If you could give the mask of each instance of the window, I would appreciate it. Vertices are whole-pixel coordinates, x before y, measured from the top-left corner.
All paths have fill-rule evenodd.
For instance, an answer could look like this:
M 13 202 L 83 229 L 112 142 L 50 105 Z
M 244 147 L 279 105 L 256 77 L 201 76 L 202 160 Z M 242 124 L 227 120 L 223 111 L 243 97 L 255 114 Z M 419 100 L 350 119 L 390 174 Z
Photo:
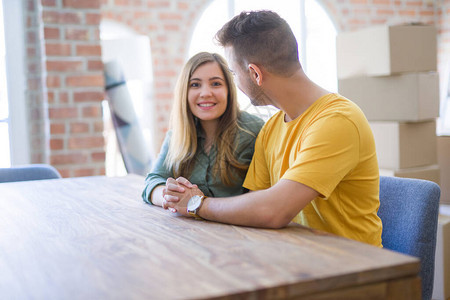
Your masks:
M 5 48 L 4 27 L 2 3 L 0 0 L 0 146 L 0 167 L 9 167 L 11 163 L 10 160 L 9 128 L 9 112 L 7 92 L 6 72 L 5 59 Z
M 23 1 L 0 1 L 0 42 L 0 167 L 6 167 L 13 165 L 25 164 L 30 163 L 30 151 L 28 127 L 28 118 L 24 117 L 27 111 L 25 95 L 26 85 L 25 60 L 25 49 L 23 13 L 24 7 Z
M 224 55 L 223 49 L 214 43 L 213 39 L 216 32 L 230 19 L 242 11 L 267 9 L 275 11 L 289 23 L 299 44 L 299 53 L 303 68 L 307 74 L 313 81 L 332 92 L 337 92 L 336 57 L 335 42 L 336 30 L 328 15 L 316 0 L 285 0 L 281 1 L 265 0 L 248 0 L 244 1 L 230 0 L 214 0 L 204 12 L 194 31 L 189 51 L 189 57 L 200 51 L 215 52 Z M 251 105 L 249 100 L 240 90 L 238 96 L 241 109 L 260 115 L 265 120 L 277 110 L 272 107 L 255 107 Z

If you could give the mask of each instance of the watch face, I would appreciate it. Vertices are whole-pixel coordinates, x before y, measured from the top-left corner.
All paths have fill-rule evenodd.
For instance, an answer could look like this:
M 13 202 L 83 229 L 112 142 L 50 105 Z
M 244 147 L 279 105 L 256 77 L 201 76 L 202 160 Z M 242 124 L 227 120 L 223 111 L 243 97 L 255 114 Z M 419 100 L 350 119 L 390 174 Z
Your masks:
M 187 207 L 188 211 L 192 211 L 196 210 L 201 203 L 201 196 L 195 195 L 193 197 L 192 196 L 188 202 L 188 203 Z

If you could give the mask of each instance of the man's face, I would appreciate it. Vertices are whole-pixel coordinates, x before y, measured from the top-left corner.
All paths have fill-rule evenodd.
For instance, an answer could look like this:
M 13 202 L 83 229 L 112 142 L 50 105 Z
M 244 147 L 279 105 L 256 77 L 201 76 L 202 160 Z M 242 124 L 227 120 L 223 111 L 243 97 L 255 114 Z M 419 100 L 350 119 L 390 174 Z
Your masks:
M 235 76 L 236 85 L 242 92 L 248 96 L 253 106 L 261 106 L 270 104 L 270 100 L 260 87 L 254 83 L 250 77 L 249 69 L 243 69 L 241 65 L 238 64 L 233 51 L 232 47 L 225 47 L 225 55 L 227 59 L 231 69 Z

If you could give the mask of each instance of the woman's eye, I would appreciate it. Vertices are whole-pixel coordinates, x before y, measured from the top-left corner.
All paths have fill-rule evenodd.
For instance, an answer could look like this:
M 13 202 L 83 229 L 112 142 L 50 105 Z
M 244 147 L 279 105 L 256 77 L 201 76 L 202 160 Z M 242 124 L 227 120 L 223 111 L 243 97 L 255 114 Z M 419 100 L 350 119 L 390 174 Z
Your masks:
M 190 84 L 190 87 L 198 87 L 201 85 L 198 83 L 194 82 Z
M 220 86 L 223 84 L 220 82 L 214 82 L 213 81 L 212 86 Z

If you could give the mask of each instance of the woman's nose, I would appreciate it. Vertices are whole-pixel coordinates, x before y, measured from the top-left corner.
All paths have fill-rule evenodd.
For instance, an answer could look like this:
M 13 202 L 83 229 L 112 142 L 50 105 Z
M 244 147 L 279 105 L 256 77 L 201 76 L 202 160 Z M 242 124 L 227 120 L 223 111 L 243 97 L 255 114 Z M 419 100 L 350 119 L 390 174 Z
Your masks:
M 211 89 L 209 86 L 204 86 L 201 88 L 200 95 L 202 97 L 206 97 L 211 95 L 212 94 Z

